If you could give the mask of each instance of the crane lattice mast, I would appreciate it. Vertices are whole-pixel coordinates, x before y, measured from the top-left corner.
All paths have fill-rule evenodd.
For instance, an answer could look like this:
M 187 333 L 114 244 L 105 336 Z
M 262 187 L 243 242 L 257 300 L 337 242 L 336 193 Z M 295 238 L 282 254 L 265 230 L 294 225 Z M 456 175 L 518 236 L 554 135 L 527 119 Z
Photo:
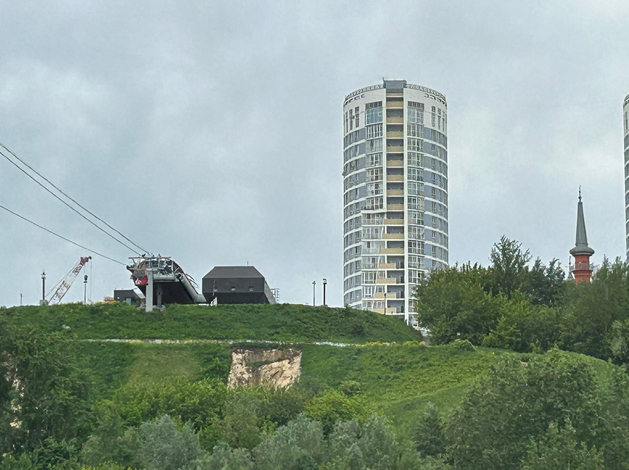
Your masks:
M 81 270 L 88 261 L 91 260 L 91 256 L 86 257 L 81 257 L 79 262 L 77 264 L 61 283 L 51 298 L 47 303 L 50 305 L 55 305 L 61 302 L 62 299 L 68 291 Z

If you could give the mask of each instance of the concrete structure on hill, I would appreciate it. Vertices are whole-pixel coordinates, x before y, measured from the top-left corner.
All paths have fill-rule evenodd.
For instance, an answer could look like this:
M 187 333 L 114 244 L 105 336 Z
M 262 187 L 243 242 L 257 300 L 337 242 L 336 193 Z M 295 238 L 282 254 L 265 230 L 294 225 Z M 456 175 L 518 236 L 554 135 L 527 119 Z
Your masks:
M 590 257 L 594 254 L 594 250 L 588 246 L 582 199 L 581 192 L 579 188 L 579 199 L 577 211 L 577 217 L 576 238 L 575 247 L 570 250 L 570 254 L 574 257 L 574 264 L 570 266 L 570 271 L 574 279 L 577 284 L 583 281 L 590 282 L 593 270 L 593 266 L 590 262 Z
M 448 267 L 447 105 L 445 96 L 429 88 L 409 84 L 404 80 L 384 80 L 382 84 L 360 89 L 346 96 L 343 106 L 344 192 L 344 303 L 353 307 L 403 317 L 408 323 L 415 323 L 416 315 L 411 297 L 416 283 L 432 270 Z
M 254 266 L 217 266 L 202 278 L 202 293 L 209 304 L 216 298 L 218 304 L 276 303 L 275 298 L 264 277 Z

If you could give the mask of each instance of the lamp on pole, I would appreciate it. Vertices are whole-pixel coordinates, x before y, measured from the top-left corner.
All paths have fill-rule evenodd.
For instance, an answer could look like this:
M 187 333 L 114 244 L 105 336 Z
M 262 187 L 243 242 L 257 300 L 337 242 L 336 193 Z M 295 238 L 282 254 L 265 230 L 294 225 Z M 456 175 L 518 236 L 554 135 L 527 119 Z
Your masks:
M 88 275 L 85 275 L 84 278 L 84 306 L 86 303 L 86 290 L 88 279 Z
M 316 302 L 316 290 L 315 292 L 316 285 L 316 281 L 314 281 L 312 282 L 313 288 L 313 307 L 315 306 Z
M 384 300 L 384 314 L 387 314 L 387 294 L 386 287 L 385 285 Z
M 46 275 L 45 270 L 44 270 L 41 275 L 42 283 L 42 299 L 40 303 L 40 305 L 44 305 L 46 304 L 45 295 L 45 285 Z
M 323 280 L 323 306 L 326 306 L 326 292 L 327 280 L 325 277 Z

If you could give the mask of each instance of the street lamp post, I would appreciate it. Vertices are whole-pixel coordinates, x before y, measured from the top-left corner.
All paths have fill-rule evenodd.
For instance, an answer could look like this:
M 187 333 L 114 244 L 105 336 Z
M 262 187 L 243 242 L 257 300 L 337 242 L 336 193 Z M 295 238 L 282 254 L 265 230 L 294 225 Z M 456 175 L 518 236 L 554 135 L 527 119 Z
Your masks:
M 46 275 L 45 270 L 44 270 L 41 275 L 42 283 L 42 299 L 40 303 L 40 305 L 44 305 L 46 304 L 45 295 L 45 285 Z
M 313 308 L 316 304 L 316 290 L 315 292 L 316 286 L 316 281 L 314 281 L 312 282 L 313 288 Z
M 387 293 L 386 288 L 385 286 L 384 299 L 384 314 L 387 314 Z
M 86 303 L 86 291 L 88 279 L 88 275 L 85 275 L 84 278 L 84 306 Z
M 327 279 L 324 278 L 323 281 L 323 306 L 326 306 L 326 293 Z

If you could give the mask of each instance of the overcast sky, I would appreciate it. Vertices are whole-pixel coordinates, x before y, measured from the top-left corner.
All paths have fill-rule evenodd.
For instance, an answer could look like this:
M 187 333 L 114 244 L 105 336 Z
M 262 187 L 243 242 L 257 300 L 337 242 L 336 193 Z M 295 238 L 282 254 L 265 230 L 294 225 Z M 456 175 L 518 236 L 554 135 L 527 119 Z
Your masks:
M 589 243 L 595 249 L 594 262 L 625 255 L 622 104 L 629 87 L 629 3 L 622 1 L 359 1 L 277 1 L 122 2 L 53 1 L 0 3 L 0 141 L 95 213 L 147 250 L 174 257 L 198 282 L 214 265 L 255 265 L 273 287 L 281 288 L 281 302 L 312 303 L 312 281 L 316 279 L 319 303 L 321 278 L 327 278 L 329 304 L 342 305 L 342 103 L 345 95 L 359 88 L 381 83 L 383 76 L 437 89 L 448 101 L 450 261 L 487 263 L 491 247 L 504 233 L 546 261 L 556 257 L 566 266 L 570 247 L 574 246 L 578 186 L 582 184 Z M 19 305 L 20 292 L 31 305 L 40 299 L 40 274 L 45 268 L 50 286 L 60 280 L 85 252 L 0 210 L 0 305 Z M 81 244 L 124 262 L 132 253 L 85 222 L 0 157 L 0 204 L 5 206 Z M 116 288 L 133 286 L 124 267 L 96 256 L 91 273 L 91 299 L 102 299 Z M 64 300 L 79 301 L 83 287 L 80 279 Z

